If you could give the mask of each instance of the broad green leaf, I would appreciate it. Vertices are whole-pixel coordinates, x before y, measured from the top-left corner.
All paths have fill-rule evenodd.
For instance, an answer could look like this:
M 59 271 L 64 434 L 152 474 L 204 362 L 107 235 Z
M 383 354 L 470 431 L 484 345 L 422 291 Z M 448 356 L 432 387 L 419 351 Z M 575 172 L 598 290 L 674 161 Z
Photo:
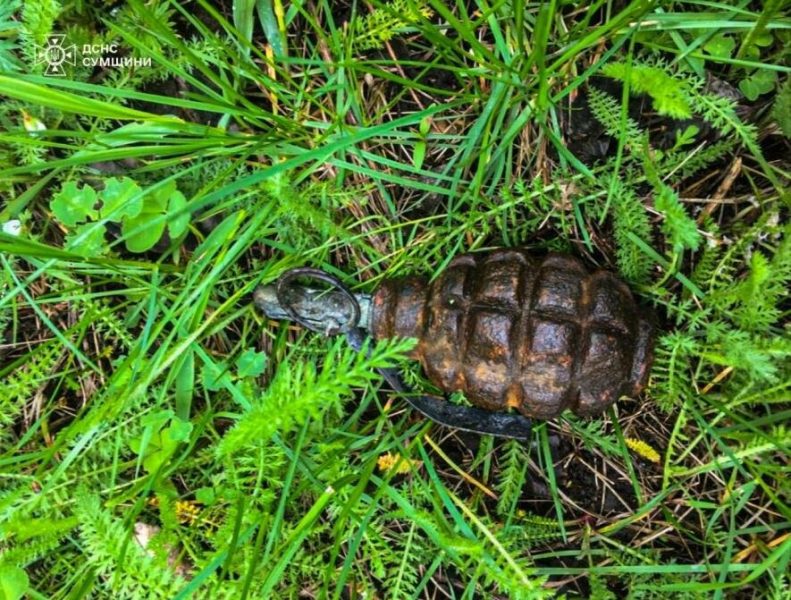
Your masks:
M 204 363 L 201 371 L 201 375 L 204 387 L 209 391 L 218 391 L 223 388 L 226 382 L 230 381 L 228 370 L 228 365 L 223 360 L 214 364 Z
M 267 355 L 263 352 L 257 352 L 251 348 L 247 348 L 239 357 L 236 362 L 237 372 L 239 378 L 250 377 L 254 377 L 262 374 L 265 369 L 267 361 Z
M 133 217 L 128 217 L 123 220 L 122 229 L 127 249 L 133 252 L 144 252 L 152 248 L 161 238 L 167 227 L 172 237 L 178 237 L 185 231 L 189 224 L 190 215 L 187 211 L 178 215 L 169 221 L 165 218 L 168 212 L 177 213 L 186 208 L 187 203 L 182 193 L 177 189 L 175 181 L 171 180 L 147 193 L 142 200 L 142 208 L 139 213 Z
M 763 47 L 768 47 L 772 45 L 774 41 L 774 37 L 772 33 L 768 31 L 764 31 L 753 38 L 753 43 L 758 46 Z
M 178 191 L 175 180 L 171 180 L 166 183 L 152 190 L 146 195 L 144 207 L 144 211 L 149 212 L 156 212 L 165 213 L 169 204 L 171 196 Z
M 142 459 L 144 459 L 161 450 L 162 444 L 160 431 L 173 415 L 173 411 L 169 410 L 162 410 L 147 415 L 141 419 L 141 423 L 143 430 L 140 436 L 130 439 L 129 444 L 130 449 Z M 143 467 L 149 469 L 143 460 Z
M 167 225 L 169 234 L 173 240 L 179 237 L 188 229 L 191 214 L 186 209 L 188 203 L 181 191 L 175 190 L 169 198 L 168 209 L 168 213 L 173 216 L 169 220 Z
M 427 146 L 425 141 L 421 140 L 416 143 L 413 156 L 413 165 L 415 169 L 421 169 L 423 162 L 425 158 L 426 150 Z
M 214 504 L 216 499 L 216 495 L 214 489 L 210 487 L 202 487 L 195 490 L 195 500 L 206 506 L 210 506 Z
M 760 56 L 761 52 L 759 47 L 753 44 L 748 45 L 742 53 L 744 58 L 752 62 L 760 61 Z
M 729 58 L 734 50 L 736 43 L 733 37 L 723 34 L 718 34 L 706 43 L 703 47 L 706 52 L 716 57 Z
M 280 0 L 256 0 L 256 6 L 258 14 L 266 39 L 272 48 L 273 55 L 278 58 L 286 56 L 287 52 L 287 48 L 280 30 L 275 8 L 272 2 L 280 2 Z
M 169 409 L 165 409 L 146 415 L 141 421 L 141 425 L 146 426 L 150 426 L 157 430 L 161 429 L 174 415 L 173 411 Z
M 96 218 L 97 212 L 94 207 L 96 203 L 96 192 L 91 186 L 83 185 L 80 189 L 73 180 L 63 185 L 62 190 L 55 195 L 50 203 L 50 208 L 57 219 L 63 224 L 69 227 L 73 227 L 87 220 Z
M 105 239 L 105 226 L 100 223 L 92 222 L 81 225 L 66 236 L 65 245 L 66 249 L 73 251 L 74 253 L 84 257 L 97 257 L 106 253 L 109 249 Z
M 0 565 L 0 600 L 20 600 L 29 588 L 29 579 L 25 570 L 15 565 Z
M 686 60 L 693 72 L 699 73 L 703 73 L 705 69 L 705 59 L 687 55 Z
M 123 221 L 122 227 L 122 231 L 127 249 L 131 252 L 144 252 L 152 248 L 159 240 L 162 236 L 165 230 L 166 222 L 161 213 L 151 213 L 144 211 L 134 218 L 128 218 Z
M 113 177 L 105 180 L 105 187 L 99 194 L 102 204 L 100 211 L 101 217 L 113 221 L 120 222 L 125 218 L 132 218 L 138 216 L 143 208 L 142 190 L 136 182 L 128 177 L 117 178 Z
M 428 135 L 431 129 L 431 121 L 430 117 L 425 117 L 420 120 L 419 126 L 419 132 L 421 137 L 425 139 Z
M 749 77 L 739 82 L 739 88 L 748 100 L 754 101 L 760 96 L 772 91 L 775 87 L 777 76 L 777 72 L 764 69 L 759 69 Z
M 154 473 L 172 456 L 180 443 L 188 440 L 193 427 L 192 423 L 173 417 L 173 411 L 159 411 L 142 422 L 148 426 L 141 437 L 130 440 L 129 445 L 131 450 L 141 457 L 143 466 L 147 472 Z M 169 427 L 161 428 L 168 419 L 171 419 Z
M 170 440 L 177 442 L 181 442 L 188 441 L 193 428 L 192 423 L 178 418 L 174 418 L 170 426 L 165 431 Z

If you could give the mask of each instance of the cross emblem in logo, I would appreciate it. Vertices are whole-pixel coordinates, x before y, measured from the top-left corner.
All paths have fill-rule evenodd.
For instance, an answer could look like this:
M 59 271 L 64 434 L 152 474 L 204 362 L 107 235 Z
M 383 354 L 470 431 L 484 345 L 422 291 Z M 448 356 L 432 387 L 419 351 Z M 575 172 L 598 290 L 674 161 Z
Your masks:
M 64 64 L 68 64 L 74 66 L 76 63 L 76 46 L 72 44 L 68 46 L 64 46 L 65 34 L 54 34 L 48 36 L 46 46 L 42 47 L 37 47 L 35 64 L 46 64 L 45 75 L 56 76 L 65 76 Z

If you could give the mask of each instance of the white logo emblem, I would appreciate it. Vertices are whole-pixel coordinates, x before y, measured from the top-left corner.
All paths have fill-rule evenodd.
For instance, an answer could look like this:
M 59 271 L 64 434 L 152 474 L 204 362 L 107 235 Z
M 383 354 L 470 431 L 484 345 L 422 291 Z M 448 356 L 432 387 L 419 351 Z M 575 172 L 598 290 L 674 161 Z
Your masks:
M 66 74 L 63 64 L 68 64 L 74 66 L 76 63 L 76 56 L 77 50 L 74 44 L 68 46 L 64 46 L 65 34 L 53 34 L 47 37 L 47 45 L 43 47 L 37 47 L 35 64 L 46 64 L 47 67 L 44 74 L 51 76 L 65 76 Z

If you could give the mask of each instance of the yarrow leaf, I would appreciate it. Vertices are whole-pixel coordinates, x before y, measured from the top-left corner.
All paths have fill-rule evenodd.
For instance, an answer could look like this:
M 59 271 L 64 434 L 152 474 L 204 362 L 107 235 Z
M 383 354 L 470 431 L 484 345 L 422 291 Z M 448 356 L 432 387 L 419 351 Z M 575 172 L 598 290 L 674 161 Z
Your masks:
M 345 346 L 344 341 L 339 341 L 330 349 L 320 370 L 311 362 L 289 361 L 281 362 L 269 388 L 239 419 L 238 423 L 225 435 L 216 452 L 221 457 L 230 455 L 251 443 L 265 441 L 277 432 L 285 434 L 312 417 L 317 417 L 329 409 L 339 408 L 343 400 L 351 395 L 352 390 L 379 378 L 376 368 L 390 366 L 413 347 L 415 340 L 409 339 L 382 340 L 372 348 L 370 356 Z
M 695 221 L 687 214 L 674 191 L 670 188 L 663 185 L 660 189 L 655 201 L 655 207 L 664 215 L 663 231 L 668 237 L 673 247 L 674 251 L 679 252 L 685 248 L 694 250 L 698 248 L 700 241 L 700 236 Z
M 651 97 L 653 106 L 660 115 L 665 115 L 679 119 L 684 119 L 692 117 L 692 109 L 687 94 L 687 84 L 682 80 L 673 77 L 659 67 L 641 64 L 628 66 L 624 63 L 615 62 L 607 65 L 602 69 L 603 74 L 623 82 L 628 82 L 631 92 L 639 94 L 646 94 Z

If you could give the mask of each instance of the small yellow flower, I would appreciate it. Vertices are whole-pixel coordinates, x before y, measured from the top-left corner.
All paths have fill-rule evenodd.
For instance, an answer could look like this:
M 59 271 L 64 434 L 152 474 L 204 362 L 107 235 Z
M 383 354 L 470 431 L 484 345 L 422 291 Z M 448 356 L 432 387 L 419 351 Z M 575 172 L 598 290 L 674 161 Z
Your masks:
M 660 462 L 660 454 L 655 449 L 645 442 L 641 440 L 633 438 L 626 438 L 625 441 L 626 445 L 634 452 L 645 459 L 656 464 Z
M 176 518 L 181 524 L 194 525 L 198 519 L 201 511 L 201 505 L 197 502 L 189 500 L 177 500 L 173 506 Z M 159 508 L 161 503 L 158 497 L 152 496 L 147 501 L 148 506 Z
M 175 504 L 175 508 L 177 519 L 182 523 L 193 525 L 198 517 L 201 509 L 195 502 L 186 500 L 188 501 L 177 501 Z
M 389 452 L 380 456 L 377 461 L 378 469 L 383 472 L 389 471 L 395 469 L 396 474 L 404 474 L 409 473 L 411 467 L 413 466 L 417 468 L 422 464 L 420 460 L 408 459 L 399 454 L 393 454 Z

